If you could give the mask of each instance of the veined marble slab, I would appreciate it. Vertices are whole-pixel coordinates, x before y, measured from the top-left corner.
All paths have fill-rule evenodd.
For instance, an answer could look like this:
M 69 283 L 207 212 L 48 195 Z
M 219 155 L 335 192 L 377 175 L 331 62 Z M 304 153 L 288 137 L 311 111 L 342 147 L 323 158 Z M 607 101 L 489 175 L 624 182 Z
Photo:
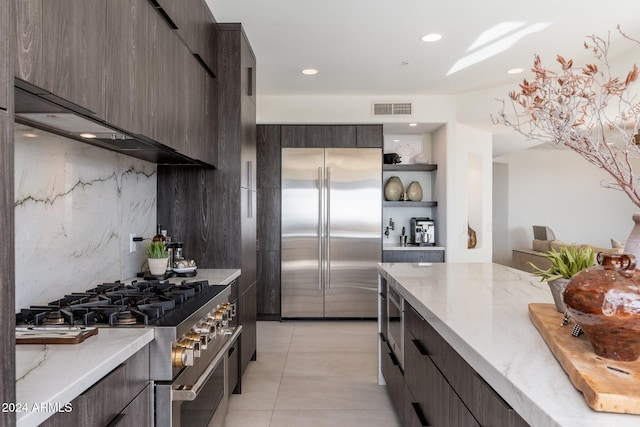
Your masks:
M 100 328 L 98 334 L 88 338 L 80 344 L 16 345 L 16 403 L 19 409 L 17 413 L 17 425 L 27 427 L 36 426 L 54 414 L 38 409 L 50 404 L 63 407 L 154 339 L 154 330 L 150 328 L 136 328 L 118 329 Z
M 155 234 L 156 216 L 156 165 L 137 159 L 22 125 L 17 125 L 15 132 L 15 210 L 16 310 L 36 304 L 45 304 L 67 293 L 87 289 L 87 285 L 117 280 L 135 275 L 146 259 L 144 243 L 138 243 L 136 253 L 129 253 L 129 235 L 133 233 L 149 238 Z
M 389 285 L 398 291 L 412 307 L 426 319 L 442 336 L 531 426 L 596 427 L 609 426 L 628 427 L 640 425 L 640 416 L 598 412 L 593 410 L 587 405 L 581 392 L 575 389 L 568 377 L 529 318 L 527 305 L 532 302 L 554 303 L 547 284 L 526 272 L 491 263 L 438 263 L 428 264 L 382 263 L 379 268 Z

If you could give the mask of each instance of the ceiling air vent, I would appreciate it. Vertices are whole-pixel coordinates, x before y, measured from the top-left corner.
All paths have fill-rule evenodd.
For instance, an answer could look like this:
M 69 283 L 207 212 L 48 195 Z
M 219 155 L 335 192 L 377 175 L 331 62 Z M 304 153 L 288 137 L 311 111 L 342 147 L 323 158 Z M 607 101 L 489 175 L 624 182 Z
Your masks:
M 373 116 L 408 116 L 412 115 L 412 102 L 373 102 L 372 105 L 372 110 Z

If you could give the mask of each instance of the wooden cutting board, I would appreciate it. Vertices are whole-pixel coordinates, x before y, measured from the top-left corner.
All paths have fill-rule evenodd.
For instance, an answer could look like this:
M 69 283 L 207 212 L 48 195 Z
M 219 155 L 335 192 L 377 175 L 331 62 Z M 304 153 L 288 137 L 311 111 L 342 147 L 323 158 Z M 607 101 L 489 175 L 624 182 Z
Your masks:
M 16 344 L 77 344 L 83 342 L 87 337 L 98 334 L 98 328 L 94 327 L 16 327 Z
M 570 378 L 574 386 L 583 393 L 587 404 L 593 409 L 597 411 L 636 414 L 640 414 L 640 359 L 633 362 L 619 362 L 603 358 L 595 354 L 588 340 L 583 334 L 576 338 L 570 334 L 574 323 L 565 326 L 561 326 L 563 315 L 557 311 L 554 304 L 531 303 L 529 307 L 529 314 L 534 324 L 540 332 L 550 349 Z

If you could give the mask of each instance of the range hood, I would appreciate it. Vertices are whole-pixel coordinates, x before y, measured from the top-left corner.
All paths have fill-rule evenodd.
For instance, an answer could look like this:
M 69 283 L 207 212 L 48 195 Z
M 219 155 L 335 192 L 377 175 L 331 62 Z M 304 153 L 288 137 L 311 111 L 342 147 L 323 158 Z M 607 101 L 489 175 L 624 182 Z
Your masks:
M 15 122 L 34 127 L 96 146 L 158 164 L 210 166 L 181 154 L 175 150 L 142 135 L 129 133 L 100 120 L 95 117 L 92 112 L 65 100 L 22 80 L 15 78 Z

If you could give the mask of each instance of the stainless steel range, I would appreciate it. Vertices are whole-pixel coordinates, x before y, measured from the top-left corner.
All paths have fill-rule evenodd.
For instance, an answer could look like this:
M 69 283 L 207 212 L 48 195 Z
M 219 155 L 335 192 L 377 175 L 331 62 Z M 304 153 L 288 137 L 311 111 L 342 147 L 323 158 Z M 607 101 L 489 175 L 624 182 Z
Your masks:
M 73 293 L 43 306 L 33 306 L 18 313 L 16 319 L 18 326 L 90 326 L 124 328 L 133 327 L 151 327 L 155 329 L 155 338 L 150 345 L 150 375 L 155 387 L 155 426 L 175 426 L 222 425 L 227 411 L 228 397 L 238 380 L 238 338 L 242 328 L 235 319 L 235 304 L 230 301 L 231 285 L 209 285 L 208 281 L 191 279 L 172 281 L 136 281 L 126 284 L 120 282 L 106 283 L 82 293 Z

